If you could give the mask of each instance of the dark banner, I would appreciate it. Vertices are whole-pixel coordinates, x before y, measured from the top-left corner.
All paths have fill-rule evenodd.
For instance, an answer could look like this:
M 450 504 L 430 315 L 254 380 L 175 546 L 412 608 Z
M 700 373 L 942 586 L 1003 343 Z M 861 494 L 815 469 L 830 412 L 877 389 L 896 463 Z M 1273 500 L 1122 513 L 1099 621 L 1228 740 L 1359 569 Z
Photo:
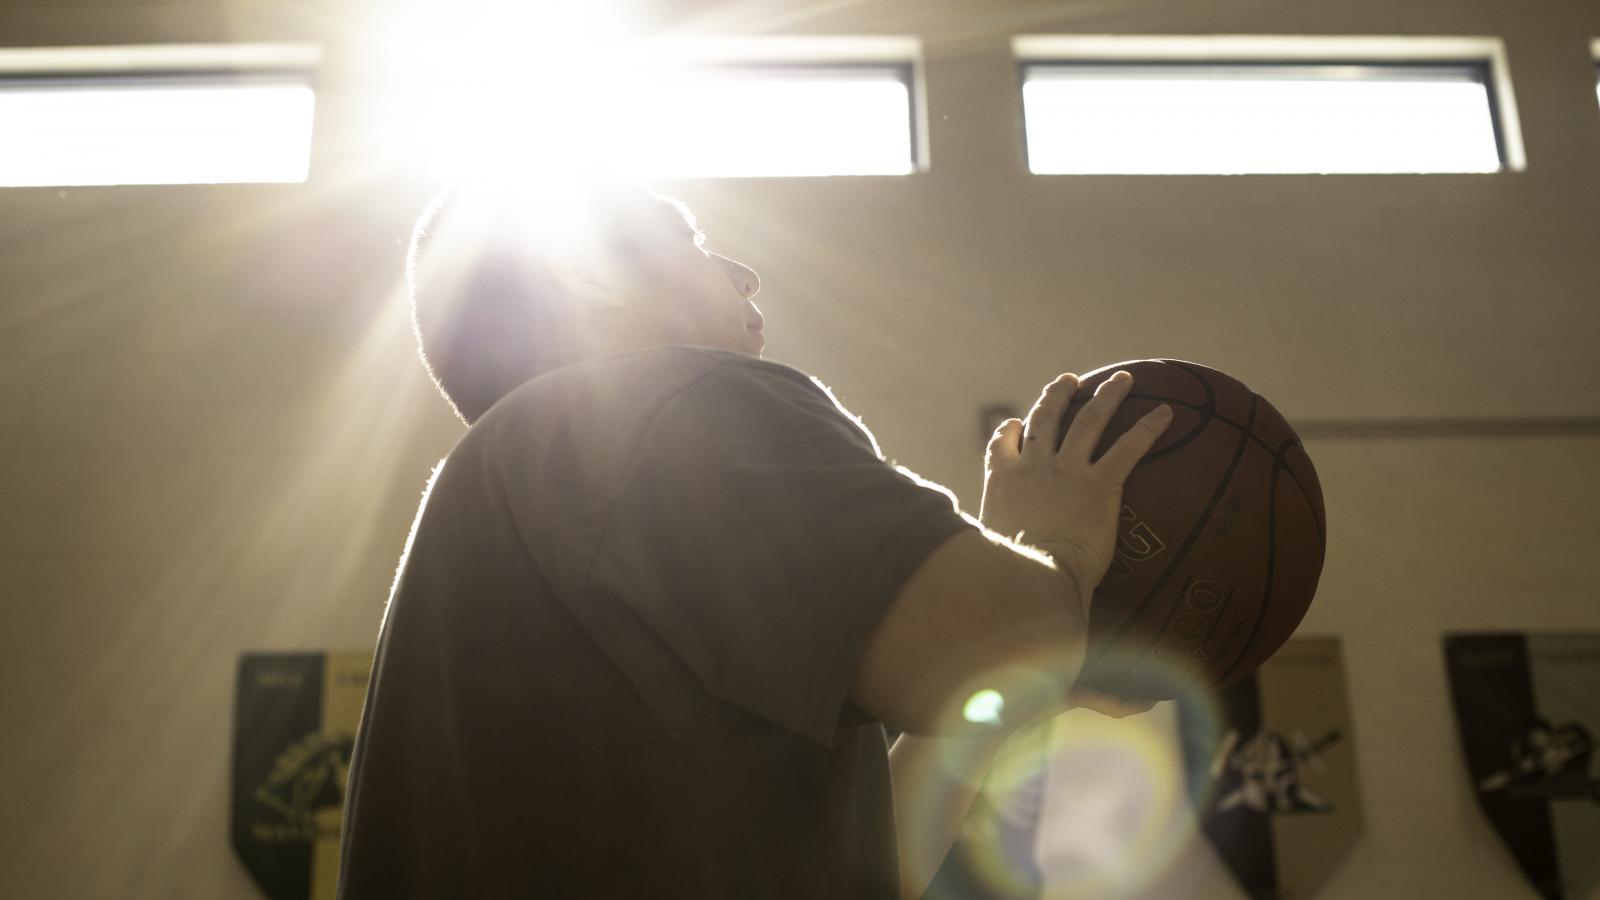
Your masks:
M 1594 766 L 1595 735 L 1600 732 L 1600 633 L 1480 633 L 1446 635 L 1444 648 L 1457 724 L 1478 805 L 1539 894 L 1551 899 L 1588 897 L 1600 882 L 1600 776 Z
M 1184 757 L 1191 797 L 1203 832 L 1242 888 L 1252 897 L 1291 900 L 1309 897 L 1328 877 L 1357 838 L 1363 821 L 1341 648 L 1337 638 L 1290 639 L 1259 671 L 1227 688 L 1210 701 L 1198 698 L 1179 701 Z
M 233 750 L 232 847 L 265 895 L 273 900 L 331 900 L 335 891 L 345 782 L 372 658 L 367 653 L 299 653 L 295 654 L 243 654 L 237 675 Z

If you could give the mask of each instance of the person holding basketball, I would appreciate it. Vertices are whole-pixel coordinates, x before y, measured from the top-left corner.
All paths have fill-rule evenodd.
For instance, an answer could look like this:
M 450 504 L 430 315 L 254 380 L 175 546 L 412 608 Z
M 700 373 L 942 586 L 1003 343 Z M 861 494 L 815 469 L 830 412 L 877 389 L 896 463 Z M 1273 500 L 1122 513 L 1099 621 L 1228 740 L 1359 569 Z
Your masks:
M 584 186 L 556 229 L 526 227 L 522 207 L 460 192 L 425 212 L 413 240 L 410 273 L 420 350 L 439 386 L 469 428 L 434 475 L 417 516 L 387 606 L 348 780 L 340 897 L 918 897 L 949 847 L 987 761 L 1007 734 L 1078 705 L 1121 716 L 1148 707 L 1073 690 L 1087 642 L 1088 603 L 1112 556 L 1122 482 L 1164 429 L 1171 414 L 1152 411 L 1093 463 L 1089 457 L 1132 379 L 1108 379 L 1055 444 L 1078 380 L 1066 374 L 1049 384 L 1025 419 L 1004 422 L 989 443 L 980 519 L 962 516 L 948 492 L 885 463 L 872 436 L 808 375 L 765 360 L 755 272 L 711 251 L 683 206 L 633 186 Z M 886 749 L 884 727 L 905 733 Z

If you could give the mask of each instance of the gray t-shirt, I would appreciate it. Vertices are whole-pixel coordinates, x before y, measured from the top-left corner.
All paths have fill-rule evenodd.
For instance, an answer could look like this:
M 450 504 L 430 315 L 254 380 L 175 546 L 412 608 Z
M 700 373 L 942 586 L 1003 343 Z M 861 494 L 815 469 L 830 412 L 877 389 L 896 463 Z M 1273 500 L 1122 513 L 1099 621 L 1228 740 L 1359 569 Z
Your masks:
M 348 783 L 341 891 L 342 898 L 503 897 L 885 898 L 897 893 L 897 854 L 883 729 L 846 700 L 866 643 L 891 601 L 931 550 L 970 525 L 949 497 L 886 465 L 870 435 L 806 375 L 782 365 L 706 348 L 670 347 L 599 359 L 548 373 L 519 387 L 483 416 L 455 447 L 425 497 L 386 613 Z

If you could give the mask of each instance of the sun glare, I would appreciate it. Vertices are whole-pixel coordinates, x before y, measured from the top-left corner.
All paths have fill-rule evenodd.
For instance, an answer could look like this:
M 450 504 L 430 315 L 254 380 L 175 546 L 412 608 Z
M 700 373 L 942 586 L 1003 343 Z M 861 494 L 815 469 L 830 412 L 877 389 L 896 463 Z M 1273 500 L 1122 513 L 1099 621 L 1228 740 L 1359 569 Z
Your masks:
M 634 86 L 622 105 L 618 119 L 631 124 L 631 134 L 615 134 L 612 139 L 624 166 L 643 174 L 679 177 L 711 176 L 904 175 L 912 171 L 910 107 L 907 86 L 890 71 L 828 71 L 791 69 L 766 72 L 713 71 L 694 73 Z
M 594 72 L 592 54 L 601 53 L 612 38 L 607 21 L 579 16 L 580 11 L 598 8 L 588 4 L 507 4 L 464 6 L 434 4 L 423 6 L 412 20 L 399 20 L 389 44 L 398 107 L 390 124 L 400 130 L 412 164 L 426 175 L 450 180 L 465 173 L 486 174 L 487 170 L 547 169 L 585 156 L 576 151 L 601 99 L 614 89 L 603 73 Z
M 407 165 L 428 177 L 451 181 L 462 173 L 502 173 L 517 177 L 576 169 L 655 177 L 908 175 L 915 166 L 908 66 L 900 63 L 827 65 L 706 63 L 688 57 L 670 40 L 639 37 L 617 15 L 601 16 L 593 5 L 525 6 L 434 7 L 404 23 L 390 23 L 388 71 L 397 106 L 387 117 L 393 145 L 408 148 Z
M 998 692 L 991 689 L 977 691 L 968 701 L 963 708 L 963 717 L 969 722 L 977 724 L 995 725 L 1001 723 L 1001 714 L 1004 708 L 1003 696 Z

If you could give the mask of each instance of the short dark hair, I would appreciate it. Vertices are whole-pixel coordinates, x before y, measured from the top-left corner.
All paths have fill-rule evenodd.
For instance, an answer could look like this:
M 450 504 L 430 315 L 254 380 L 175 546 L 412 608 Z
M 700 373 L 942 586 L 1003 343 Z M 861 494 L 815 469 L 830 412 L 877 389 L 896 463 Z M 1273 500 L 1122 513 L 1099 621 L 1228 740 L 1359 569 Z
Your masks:
M 575 193 L 568 187 L 569 202 L 582 204 L 585 223 L 552 222 L 545 226 L 572 240 L 560 245 L 542 247 L 527 238 L 528 203 L 507 203 L 505 190 L 458 187 L 438 197 L 418 216 L 406 261 L 414 330 L 424 366 L 458 416 L 470 425 L 513 388 L 545 372 L 576 361 L 574 348 L 569 343 L 575 318 L 554 254 L 571 253 L 574 242 L 595 241 L 611 252 L 633 252 L 649 235 L 648 215 L 661 213 L 661 204 L 679 205 L 632 183 L 582 184 Z
M 413 325 L 423 365 L 458 416 L 470 425 L 511 389 L 550 368 L 557 350 L 552 318 L 561 306 L 550 295 L 558 286 L 546 266 L 496 240 L 481 240 L 494 232 L 474 198 L 451 191 L 434 200 L 419 217 L 414 228 L 407 259 Z

